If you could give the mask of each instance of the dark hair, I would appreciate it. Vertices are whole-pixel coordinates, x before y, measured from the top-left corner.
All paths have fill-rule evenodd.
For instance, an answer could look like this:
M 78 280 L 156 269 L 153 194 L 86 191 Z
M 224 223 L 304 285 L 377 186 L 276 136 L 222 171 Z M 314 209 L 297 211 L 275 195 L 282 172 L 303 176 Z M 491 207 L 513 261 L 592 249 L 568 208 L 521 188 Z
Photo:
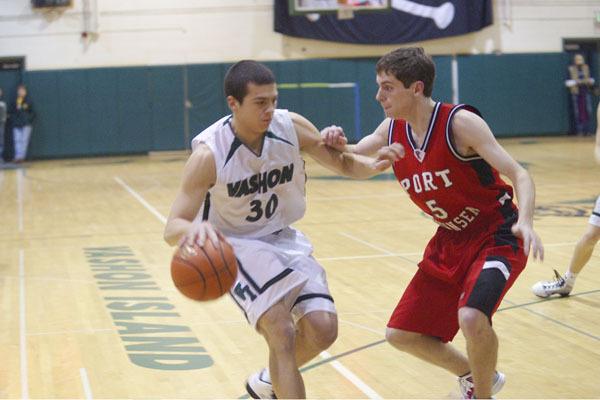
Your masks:
M 432 60 L 424 51 L 422 47 L 412 47 L 410 48 L 400 48 L 386 54 L 376 63 L 376 73 L 384 72 L 388 74 L 392 74 L 407 88 L 413 83 L 421 80 L 424 84 L 424 96 L 431 97 L 435 75 L 435 66 Z
M 272 71 L 264 65 L 258 62 L 251 60 L 243 60 L 236 63 L 229 68 L 224 79 L 224 92 L 225 96 L 232 96 L 242 104 L 243 100 L 247 93 L 247 87 L 250 82 L 259 85 L 263 85 L 275 83 L 275 77 Z

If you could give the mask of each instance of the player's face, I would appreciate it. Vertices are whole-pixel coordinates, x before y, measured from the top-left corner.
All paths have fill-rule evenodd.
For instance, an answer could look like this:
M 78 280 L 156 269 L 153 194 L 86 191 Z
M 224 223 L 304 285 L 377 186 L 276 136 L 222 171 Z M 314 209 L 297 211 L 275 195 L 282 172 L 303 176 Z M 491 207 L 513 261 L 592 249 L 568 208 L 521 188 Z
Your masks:
M 253 83 L 249 83 L 247 87 L 248 91 L 241 104 L 235 100 L 233 110 L 237 123 L 242 125 L 245 129 L 254 133 L 264 133 L 270 124 L 277 104 L 277 98 L 278 94 L 276 84 L 257 85 Z
M 385 113 L 386 117 L 395 118 L 405 118 L 412 107 L 415 97 L 414 82 L 409 88 L 405 88 L 403 83 L 396 78 L 393 74 L 389 74 L 385 72 L 379 72 L 376 79 L 378 86 L 378 90 L 376 95 L 376 99 L 381 105 Z

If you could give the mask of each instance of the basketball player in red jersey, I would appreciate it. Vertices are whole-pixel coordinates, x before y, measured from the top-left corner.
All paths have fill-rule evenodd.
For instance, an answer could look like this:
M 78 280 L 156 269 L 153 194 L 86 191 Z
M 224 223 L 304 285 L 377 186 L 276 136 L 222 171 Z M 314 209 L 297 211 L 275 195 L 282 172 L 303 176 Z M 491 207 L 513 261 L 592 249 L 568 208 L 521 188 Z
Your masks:
M 535 188 L 529 174 L 498 144 L 488 126 L 473 106 L 438 103 L 431 98 L 435 73 L 434 64 L 421 48 L 406 48 L 393 51 L 383 56 L 376 65 L 378 90 L 376 98 L 382 106 L 387 117 L 372 134 L 365 137 L 356 145 L 347 145 L 341 128 L 333 126 L 322 131 L 325 142 L 335 148 L 394 160 L 394 172 L 400 184 L 414 202 L 440 226 L 425 250 L 419 268 L 393 312 L 387 325 L 386 338 L 393 347 L 457 374 L 463 398 L 489 398 L 500 390 L 505 380 L 504 374 L 496 371 L 498 340 L 490 321 L 505 294 L 525 267 L 530 251 L 535 258 L 543 259 L 543 246 L 533 227 Z M 466 340 L 467 353 L 466 357 L 449 344 L 460 328 Z M 508 177 L 512 183 L 519 201 L 519 211 L 513 202 L 513 188 L 501 179 L 500 173 Z

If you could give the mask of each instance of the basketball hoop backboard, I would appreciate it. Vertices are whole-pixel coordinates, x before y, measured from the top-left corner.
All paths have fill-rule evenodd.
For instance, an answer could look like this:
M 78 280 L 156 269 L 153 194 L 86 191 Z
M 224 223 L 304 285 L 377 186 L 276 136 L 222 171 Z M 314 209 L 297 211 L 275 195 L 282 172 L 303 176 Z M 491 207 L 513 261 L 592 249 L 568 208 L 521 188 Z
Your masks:
M 352 18 L 355 12 L 384 11 L 390 10 L 390 0 L 289 0 L 289 9 L 290 15 L 324 14 L 329 13 L 337 13 L 339 19 L 344 19 Z

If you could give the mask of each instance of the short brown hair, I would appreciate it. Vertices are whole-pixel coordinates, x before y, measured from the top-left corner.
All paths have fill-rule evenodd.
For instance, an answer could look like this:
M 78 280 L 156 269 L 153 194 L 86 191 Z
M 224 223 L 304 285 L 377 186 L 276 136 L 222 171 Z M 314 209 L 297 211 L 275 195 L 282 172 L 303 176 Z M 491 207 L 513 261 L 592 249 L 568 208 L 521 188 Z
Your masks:
M 376 65 L 376 73 L 384 72 L 388 74 L 392 74 L 407 88 L 413 83 L 421 80 L 424 84 L 424 95 L 431 98 L 435 76 L 435 66 L 430 56 L 427 55 L 421 47 L 412 47 L 410 48 L 402 48 L 391 51 L 380 58 Z
M 251 82 L 257 85 L 263 85 L 275 83 L 275 77 L 272 71 L 265 65 L 252 60 L 242 60 L 231 66 L 226 73 L 224 80 L 224 93 L 226 97 L 231 95 L 232 96 L 241 103 L 246 95 L 248 90 L 248 84 Z

